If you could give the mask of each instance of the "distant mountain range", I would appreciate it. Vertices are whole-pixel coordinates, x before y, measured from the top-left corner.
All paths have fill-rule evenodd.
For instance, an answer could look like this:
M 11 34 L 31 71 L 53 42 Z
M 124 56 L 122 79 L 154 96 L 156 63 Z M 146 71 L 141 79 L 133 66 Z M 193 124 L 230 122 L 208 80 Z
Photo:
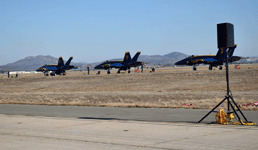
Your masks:
M 53 57 L 49 55 L 46 56 L 40 55 L 36 56 L 30 56 L 12 63 L 7 64 L 2 66 L 0 66 L 0 73 L 3 72 L 1 73 L 8 71 L 34 71 L 40 67 L 46 64 L 57 64 L 58 60 L 58 58 Z M 187 57 L 188 57 L 188 55 L 178 52 L 171 52 L 171 53 L 164 55 L 140 55 L 138 61 L 142 61 L 148 65 L 149 66 L 169 66 L 174 65 L 174 63 L 178 61 Z M 101 62 L 89 63 L 78 63 L 72 62 L 71 64 L 75 66 L 80 66 L 82 70 L 83 69 L 86 70 L 88 65 L 92 68 L 93 68 Z M 258 57 L 247 57 L 243 59 L 235 63 L 258 63 Z M 118 60 L 116 59 L 109 59 L 112 60 Z M 121 60 L 124 58 L 118 58 Z
M 152 65 L 172 65 L 176 62 L 187 57 L 188 57 L 188 55 L 178 52 L 173 52 L 168 54 L 161 56 L 163 55 L 140 55 L 138 60 L 141 61 L 145 62 L 146 63 L 150 63 Z
M 40 67 L 46 64 L 57 64 L 58 60 L 58 58 L 53 57 L 49 55 L 46 56 L 40 55 L 36 56 L 30 56 L 23 59 L 17 61 L 13 63 L 5 64 L 7 65 L 0 66 L 0 72 L 9 71 L 34 71 Z M 144 62 L 149 64 L 147 65 L 173 65 L 175 62 L 187 57 L 188 55 L 178 52 L 173 52 L 168 54 L 161 56 L 163 55 L 140 55 L 138 60 Z M 92 68 L 94 67 L 101 62 L 89 63 L 78 63 L 72 62 L 71 64 L 75 66 L 80 66 L 81 68 L 82 69 L 86 69 L 88 65 L 89 66 Z M 118 58 L 121 60 L 124 58 Z
M 58 60 L 58 58 L 54 58 L 54 57 L 48 55 L 48 56 L 39 55 L 35 57 L 34 56 L 30 56 L 23 59 L 17 61 L 13 63 L 11 63 L 1 66 L 0 67 L 1 70 L 7 70 L 14 71 L 12 70 L 21 71 L 30 71 L 35 70 L 41 66 L 45 64 L 56 64 Z

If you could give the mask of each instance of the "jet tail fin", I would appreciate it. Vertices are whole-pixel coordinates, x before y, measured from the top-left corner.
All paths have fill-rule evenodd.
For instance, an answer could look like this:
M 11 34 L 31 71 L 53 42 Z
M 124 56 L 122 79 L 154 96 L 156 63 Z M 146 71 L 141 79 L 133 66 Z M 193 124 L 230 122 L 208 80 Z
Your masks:
M 124 58 L 124 60 L 122 61 L 129 63 L 131 62 L 131 56 L 129 52 L 126 52 Z
M 222 47 L 222 49 L 221 47 L 217 53 L 216 58 L 217 56 L 217 60 L 222 61 L 227 58 L 227 48 Z M 229 47 L 228 51 L 228 55 L 230 59 L 233 55 L 234 51 L 237 46 L 237 45 L 236 43 L 234 47 Z
M 136 62 L 141 52 L 137 52 L 133 58 L 132 61 L 133 63 L 137 63 Z
M 64 62 L 62 57 L 59 57 L 58 64 L 59 68 L 60 67 L 64 66 Z
M 69 67 L 70 63 L 73 58 L 74 57 L 70 57 L 69 59 L 64 66 L 64 69 L 67 69 Z
M 227 51 L 226 50 L 228 49 L 223 47 L 219 49 L 216 56 L 217 60 L 222 61 L 227 58 Z
M 237 44 L 235 44 L 234 47 L 229 48 L 228 53 L 229 53 L 229 57 L 230 59 L 233 55 L 234 51 L 237 46 Z

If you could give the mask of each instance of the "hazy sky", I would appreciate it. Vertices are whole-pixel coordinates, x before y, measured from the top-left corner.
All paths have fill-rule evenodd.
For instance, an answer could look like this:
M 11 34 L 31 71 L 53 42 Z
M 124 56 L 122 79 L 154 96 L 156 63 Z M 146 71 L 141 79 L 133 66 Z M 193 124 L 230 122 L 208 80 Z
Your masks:
M 258 56 L 258 0 L 161 0 L 64 0 L 0 0 L 0 65 L 11 63 L 28 56 L 49 55 L 56 57 L 62 56 L 66 61 L 70 56 L 74 56 L 73 62 L 95 62 L 115 58 L 123 58 L 125 51 L 130 51 L 133 56 L 138 50 L 143 55 L 163 55 L 172 52 L 181 52 L 188 55 L 213 54 L 217 54 L 217 24 L 227 22 L 234 24 L 235 36 L 235 42 L 238 46 L 235 51 L 234 55 L 245 56 Z

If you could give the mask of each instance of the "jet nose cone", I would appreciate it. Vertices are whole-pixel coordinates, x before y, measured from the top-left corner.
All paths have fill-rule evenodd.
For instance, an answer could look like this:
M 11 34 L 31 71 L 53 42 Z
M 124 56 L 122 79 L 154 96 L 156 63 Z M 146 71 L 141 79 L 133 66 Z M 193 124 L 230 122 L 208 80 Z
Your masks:
M 181 61 L 179 61 L 174 64 L 176 65 L 180 65 L 181 63 Z
M 238 57 L 237 60 L 243 59 L 242 58 L 242 57 Z
M 94 69 L 100 69 L 100 68 L 99 64 L 98 66 L 95 66 Z

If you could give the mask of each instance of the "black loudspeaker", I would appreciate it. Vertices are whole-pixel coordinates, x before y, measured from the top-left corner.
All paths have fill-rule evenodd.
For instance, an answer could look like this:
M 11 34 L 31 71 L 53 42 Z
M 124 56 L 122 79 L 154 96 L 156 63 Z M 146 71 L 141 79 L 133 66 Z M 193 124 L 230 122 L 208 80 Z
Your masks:
M 217 24 L 217 36 L 218 48 L 222 48 L 223 47 L 225 48 L 234 47 L 234 28 L 233 24 L 229 23 L 220 23 L 222 24 Z

